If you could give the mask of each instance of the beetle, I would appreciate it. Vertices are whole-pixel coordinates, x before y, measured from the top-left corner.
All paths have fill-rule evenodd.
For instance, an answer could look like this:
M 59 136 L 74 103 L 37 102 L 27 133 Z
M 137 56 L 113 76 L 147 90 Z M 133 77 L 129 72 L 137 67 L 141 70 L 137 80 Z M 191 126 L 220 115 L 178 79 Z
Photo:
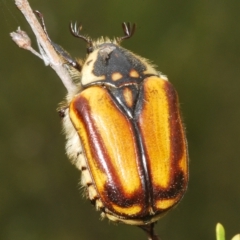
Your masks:
M 74 36 L 83 40 L 87 43 L 87 55 L 85 60 L 75 60 L 64 50 L 59 46 L 51 41 L 47 34 L 42 15 L 36 12 L 41 21 L 44 30 L 55 51 L 64 59 L 65 65 L 76 84 L 76 92 L 68 94 L 65 101 L 60 106 L 58 110 L 63 122 L 63 126 L 67 141 L 66 146 L 66 151 L 73 164 L 81 171 L 81 184 L 85 187 L 87 196 L 97 209 L 101 211 L 101 216 L 106 217 L 112 221 L 139 226 L 148 233 L 150 239 L 158 239 L 153 231 L 154 223 L 167 212 L 179 203 L 187 189 L 188 181 L 188 155 L 187 142 L 179 108 L 178 94 L 165 75 L 159 72 L 147 59 L 143 58 L 120 46 L 122 41 L 131 37 L 135 30 L 135 24 L 131 27 L 130 23 L 123 23 L 124 36 L 112 40 L 102 38 L 94 42 L 90 37 L 80 34 L 81 27 L 71 24 L 71 32 Z
M 86 61 L 74 62 L 74 66 L 79 72 L 79 91 L 73 96 L 69 96 L 64 108 L 63 124 L 67 138 L 66 152 L 72 161 L 82 172 L 82 185 L 86 187 L 88 197 L 98 210 L 102 211 L 101 215 L 111 220 L 139 226 L 150 225 L 156 221 L 179 202 L 187 189 L 188 177 L 188 153 L 185 132 L 181 118 L 177 93 L 168 79 L 154 68 L 149 61 L 121 47 L 119 42 L 132 36 L 135 29 L 135 25 L 131 27 L 129 23 L 123 23 L 124 36 L 114 40 L 102 39 L 95 41 L 80 34 L 79 27 L 71 25 L 71 31 L 74 36 L 83 39 L 88 44 Z

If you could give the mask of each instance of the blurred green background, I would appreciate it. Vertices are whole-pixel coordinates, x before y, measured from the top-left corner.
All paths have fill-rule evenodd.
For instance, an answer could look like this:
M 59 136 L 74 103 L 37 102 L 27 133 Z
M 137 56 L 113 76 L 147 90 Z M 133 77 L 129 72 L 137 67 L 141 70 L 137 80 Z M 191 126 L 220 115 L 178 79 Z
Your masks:
M 240 231 L 240 68 L 240 0 L 192 0 L 185 1 L 171 0 L 108 0 L 104 1 L 88 0 L 54 1 L 40 0 L 29 0 L 32 7 L 41 11 L 44 15 L 49 34 L 53 40 L 61 45 L 75 57 L 85 57 L 85 43 L 72 37 L 68 29 L 69 22 L 77 20 L 83 24 L 84 32 L 95 38 L 102 35 L 111 37 L 122 35 L 121 22 L 128 21 L 137 23 L 137 31 L 133 38 L 124 42 L 123 46 L 153 61 L 163 73 L 167 75 L 178 91 L 189 143 L 190 163 L 190 182 L 188 191 L 179 206 L 158 222 L 156 230 L 163 240 L 215 239 L 215 224 L 220 221 L 225 226 L 228 239 Z M 70 163 L 65 154 L 65 141 L 61 128 L 61 123 L 56 110 L 58 103 L 62 101 L 66 92 L 62 84 L 54 72 L 29 52 L 20 49 L 10 40 L 9 33 L 19 26 L 28 32 L 35 46 L 35 39 L 26 21 L 14 6 L 13 0 L 0 0 L 0 29 L 1 33 L 0 56 L 0 208 L 0 240 L 44 240 L 137 239 L 146 240 L 144 233 L 132 226 L 111 224 L 108 220 L 100 221 L 100 215 L 86 199 L 82 197 L 82 192 L 78 183 L 80 174 Z

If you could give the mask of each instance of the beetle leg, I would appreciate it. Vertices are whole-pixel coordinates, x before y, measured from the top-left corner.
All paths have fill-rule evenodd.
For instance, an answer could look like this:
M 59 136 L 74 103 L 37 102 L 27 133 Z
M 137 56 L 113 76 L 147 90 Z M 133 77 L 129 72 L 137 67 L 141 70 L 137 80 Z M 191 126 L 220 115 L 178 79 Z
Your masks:
M 60 46 L 52 41 L 49 36 L 47 31 L 44 19 L 43 14 L 37 10 L 34 10 L 35 13 L 39 19 L 42 27 L 46 35 L 46 36 L 53 47 L 58 54 L 68 63 L 73 67 L 78 70 L 81 71 L 81 67 L 79 63 L 74 59 Z
M 138 227 L 140 228 L 147 233 L 148 239 L 149 240 L 161 240 L 155 233 L 154 228 L 154 224 L 156 223 L 150 223 L 152 224 L 144 225 L 139 225 Z

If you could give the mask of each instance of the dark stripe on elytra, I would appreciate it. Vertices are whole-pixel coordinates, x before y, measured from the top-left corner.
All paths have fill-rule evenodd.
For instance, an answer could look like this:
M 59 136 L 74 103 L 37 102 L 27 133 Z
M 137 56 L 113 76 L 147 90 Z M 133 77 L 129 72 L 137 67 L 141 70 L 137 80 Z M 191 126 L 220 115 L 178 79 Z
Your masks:
M 84 144 L 83 138 L 80 137 L 84 148 L 84 145 L 90 143 L 90 151 L 93 158 L 98 160 L 99 158 L 99 154 L 95 154 L 98 152 L 102 153 L 102 157 L 100 161 L 105 161 L 109 163 L 109 167 L 111 172 L 113 172 L 113 167 L 110 160 L 109 156 L 107 154 L 107 150 L 105 149 L 101 135 L 97 132 L 97 128 L 94 123 L 94 120 L 91 115 L 91 109 L 89 105 L 88 106 L 88 101 L 83 97 L 81 96 L 76 99 L 74 103 L 74 108 L 78 111 L 75 111 L 76 114 L 78 119 L 83 123 L 84 127 L 84 129 L 86 129 L 88 139 L 86 144 L 85 142 Z M 97 166 L 101 171 L 106 173 L 102 167 L 102 164 L 97 164 Z M 96 144 L 96 139 L 98 140 L 97 143 L 99 144 Z M 115 182 L 112 179 L 111 182 Z M 87 161 L 86 161 L 88 166 L 89 165 Z M 90 171 L 90 167 L 88 167 L 89 169 Z M 100 151 L 97 150 L 100 149 Z
M 170 83 L 166 81 L 164 87 L 166 95 L 168 101 L 169 113 L 170 118 L 169 119 L 170 143 L 170 151 L 171 151 L 170 155 L 171 157 L 170 162 L 171 166 L 170 179 L 170 184 L 166 189 L 154 186 L 154 198 L 159 199 L 172 199 L 176 198 L 176 204 L 180 200 L 186 188 L 187 181 L 185 173 L 179 168 L 179 162 L 183 156 L 184 152 L 184 148 L 186 147 L 185 142 L 185 137 L 183 132 L 184 130 L 181 121 L 179 110 L 177 93 L 173 87 Z
M 138 198 L 143 194 L 137 191 L 129 198 L 125 193 L 122 185 L 116 174 L 114 174 L 117 169 L 114 169 L 113 165 L 111 164 L 111 160 L 107 154 L 107 150 L 105 148 L 104 143 L 100 134 L 96 131 L 97 129 L 94 124 L 94 120 L 91 115 L 91 110 L 88 104 L 88 102 L 84 97 L 80 96 L 75 100 L 74 105 L 75 113 L 78 119 L 82 121 L 87 132 L 88 140 L 92 145 L 90 150 L 92 155 L 94 159 L 99 159 L 99 154 L 95 154 L 98 152 L 97 147 L 102 155 L 102 156 L 100 161 L 96 161 L 98 168 L 108 176 L 108 185 L 105 186 L 105 191 L 97 194 L 103 197 L 102 201 L 105 206 L 114 212 L 114 210 L 112 207 L 112 203 L 116 204 L 122 207 L 127 207 L 132 206 L 135 202 L 140 203 L 142 200 Z M 110 173 L 106 172 L 102 167 L 101 161 L 104 161 L 108 163 L 108 169 Z M 81 140 L 84 146 L 83 140 L 80 135 Z M 98 139 L 98 144 L 96 144 L 96 139 Z M 95 183 L 94 183 L 96 190 L 97 190 Z M 139 190 L 142 191 L 142 189 Z
M 172 117 L 170 119 L 170 128 L 171 134 L 170 132 L 171 138 L 170 140 L 171 144 L 171 150 L 172 162 L 171 160 L 172 165 L 172 169 L 176 169 L 172 172 L 172 176 L 177 174 L 178 172 L 180 176 L 178 179 L 178 176 L 173 177 L 172 185 L 178 186 L 179 188 L 179 193 L 185 191 L 187 186 L 188 180 L 188 173 L 184 173 L 180 168 L 179 163 L 183 157 L 185 152 L 185 148 L 187 147 L 185 133 L 183 125 L 181 120 L 181 116 L 179 106 L 177 93 L 172 85 L 168 82 L 168 84 L 165 84 L 167 95 L 168 93 L 169 110 Z M 180 183 L 177 182 L 180 181 Z M 186 158 L 188 157 L 187 155 Z
M 166 92 L 166 96 L 168 101 L 169 113 L 170 139 L 171 152 L 172 160 L 173 167 L 177 165 L 178 165 L 179 161 L 183 156 L 185 144 L 184 145 L 185 137 L 183 134 L 183 127 L 181 123 L 181 120 L 179 110 L 178 99 L 176 91 L 170 83 L 166 81 L 165 84 L 164 88 Z
M 176 203 L 181 199 L 183 194 L 185 191 L 186 187 L 186 183 L 185 174 L 180 170 L 178 170 L 174 175 L 172 179 L 171 178 L 171 183 L 166 189 L 154 186 L 153 192 L 155 200 L 161 200 L 176 199 Z

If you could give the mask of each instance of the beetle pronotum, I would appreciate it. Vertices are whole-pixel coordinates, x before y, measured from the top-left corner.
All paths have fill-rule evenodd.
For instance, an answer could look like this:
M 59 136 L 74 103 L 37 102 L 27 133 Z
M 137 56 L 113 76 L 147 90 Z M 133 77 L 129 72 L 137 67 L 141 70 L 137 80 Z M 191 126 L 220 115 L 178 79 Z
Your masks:
M 181 199 L 186 191 L 188 180 L 188 157 L 186 137 L 179 110 L 178 96 L 172 85 L 165 76 L 159 72 L 145 59 L 136 55 L 120 46 L 121 41 L 132 36 L 135 29 L 135 25 L 131 27 L 129 23 L 123 23 L 124 36 L 113 40 L 101 38 L 100 40 L 94 41 L 90 38 L 80 34 L 80 29 L 76 24 L 71 26 L 71 31 L 73 35 L 87 42 L 87 58 L 83 61 L 75 61 L 61 48 L 49 40 L 41 14 L 36 12 L 40 18 L 48 40 L 64 62 L 63 66 L 74 80 L 75 90 L 69 93 L 65 101 L 59 109 L 67 139 L 66 150 L 70 159 L 82 173 L 81 179 L 82 185 L 86 187 L 87 196 L 97 209 L 101 211 L 101 215 L 113 221 L 139 226 L 148 233 L 150 239 L 158 239 L 153 231 L 154 223 L 170 209 L 174 207 Z

